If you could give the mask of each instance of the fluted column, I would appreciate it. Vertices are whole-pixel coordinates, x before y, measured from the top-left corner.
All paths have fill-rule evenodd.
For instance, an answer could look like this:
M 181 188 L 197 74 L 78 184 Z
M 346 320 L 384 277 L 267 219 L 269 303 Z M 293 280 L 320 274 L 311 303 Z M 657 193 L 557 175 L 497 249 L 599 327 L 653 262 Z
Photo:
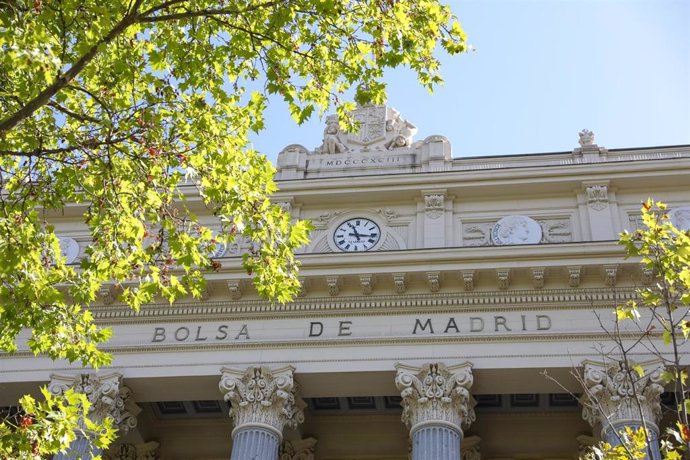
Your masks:
M 402 420 L 409 427 L 412 441 L 412 460 L 458 460 L 460 456 L 463 432 L 476 418 L 473 407 L 475 403 L 469 392 L 473 379 L 470 363 L 446 367 L 440 363 L 425 364 L 421 368 L 397 363 L 396 386 L 401 392 L 403 411 Z
M 303 410 L 306 404 L 296 395 L 294 379 L 294 367 L 287 366 L 273 370 L 263 367 L 251 367 L 245 370 L 226 368 L 221 369 L 222 375 L 219 388 L 225 394 L 224 399 L 232 404 L 230 412 L 235 427 L 232 433 L 233 442 L 231 460 L 277 460 L 284 426 L 295 427 L 304 420 Z
M 587 390 L 581 401 L 583 405 L 583 418 L 591 424 L 594 429 L 599 429 L 601 438 L 613 446 L 621 443 L 620 434 L 627 427 L 637 429 L 643 426 L 643 419 L 649 435 L 649 447 L 652 460 L 661 460 L 659 441 L 659 423 L 661 416 L 660 396 L 663 392 L 661 377 L 664 367 L 660 360 L 639 364 L 644 373 L 640 376 L 636 371 L 626 372 L 619 363 L 607 363 L 584 361 L 584 382 Z M 634 363 L 630 363 L 631 369 Z
M 51 380 L 48 386 L 49 391 L 54 395 L 62 395 L 69 389 L 73 389 L 75 392 L 85 394 L 91 404 L 87 417 L 94 422 L 100 423 L 107 417 L 112 418 L 121 435 L 136 427 L 137 421 L 136 416 L 141 410 L 133 401 L 131 397 L 131 390 L 122 384 L 122 375 L 116 372 L 100 375 L 92 373 L 71 375 L 55 374 L 51 375 Z M 94 456 L 101 455 L 102 450 L 93 444 L 94 433 L 88 432 L 83 424 L 77 432 L 77 437 L 71 444 L 68 451 L 57 454 L 53 457 L 54 460 L 81 459 L 88 459 Z

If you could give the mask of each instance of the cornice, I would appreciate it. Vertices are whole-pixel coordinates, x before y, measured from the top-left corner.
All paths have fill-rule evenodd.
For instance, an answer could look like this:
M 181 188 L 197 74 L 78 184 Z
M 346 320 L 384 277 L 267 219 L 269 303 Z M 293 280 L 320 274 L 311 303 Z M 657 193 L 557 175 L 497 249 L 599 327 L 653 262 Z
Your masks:
M 284 305 L 273 305 L 265 301 L 244 301 L 240 302 L 222 301 L 194 302 L 175 304 L 154 304 L 143 306 L 138 313 L 124 306 L 95 307 L 92 313 L 99 324 L 137 324 L 156 323 L 162 320 L 169 322 L 180 322 L 218 320 L 235 320 L 296 318 L 331 317 L 347 315 L 354 316 L 383 316 L 395 314 L 448 314 L 468 312 L 483 312 L 538 311 L 566 307 L 570 310 L 589 310 L 608 307 L 635 297 L 634 288 L 624 288 L 613 290 L 609 288 L 584 289 L 531 290 L 517 291 L 456 292 L 450 293 L 367 296 L 358 296 L 337 298 L 327 297 L 300 299 Z
M 675 149 L 681 154 L 677 157 L 639 160 L 634 158 L 590 163 L 558 164 L 551 163 L 508 166 L 511 157 L 502 158 L 506 163 L 487 163 L 487 167 L 481 168 L 423 172 L 382 174 L 378 175 L 332 177 L 286 180 L 278 182 L 280 191 L 277 196 L 288 194 L 298 200 L 304 195 L 325 194 L 332 192 L 354 194 L 366 189 L 367 193 L 389 191 L 397 191 L 408 192 L 411 187 L 415 190 L 427 188 L 431 182 L 437 188 L 446 188 L 450 191 L 483 186 L 521 184 L 537 185 L 555 181 L 562 182 L 569 180 L 577 182 L 600 179 L 603 175 L 608 179 L 634 179 L 639 182 L 640 173 L 649 172 L 651 176 L 677 176 L 690 169 L 690 151 Z

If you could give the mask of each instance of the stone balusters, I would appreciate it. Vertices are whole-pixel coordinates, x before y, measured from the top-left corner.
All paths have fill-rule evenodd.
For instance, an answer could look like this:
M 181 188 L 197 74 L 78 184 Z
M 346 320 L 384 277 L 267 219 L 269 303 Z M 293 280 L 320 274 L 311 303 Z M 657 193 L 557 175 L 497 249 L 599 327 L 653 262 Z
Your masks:
M 265 367 L 251 367 L 245 370 L 223 368 L 219 388 L 225 395 L 225 400 L 231 403 L 230 415 L 233 419 L 235 428 L 232 433 L 233 442 L 231 460 L 277 460 L 284 426 L 294 428 L 304 420 L 303 410 L 306 404 L 296 395 L 294 379 L 294 367 L 286 366 L 282 368 L 271 370 Z
M 639 364 L 645 373 L 641 376 L 635 371 L 627 372 L 617 363 L 607 363 L 584 361 L 584 380 L 587 392 L 580 401 L 583 405 L 583 417 L 595 429 L 601 430 L 601 438 L 612 445 L 617 445 L 621 443 L 620 433 L 627 427 L 637 429 L 644 424 L 648 430 L 650 441 L 650 451 L 652 460 L 661 460 L 661 454 L 659 448 L 659 423 L 661 416 L 660 396 L 664 390 L 660 379 L 665 366 L 659 361 Z
M 53 395 L 62 395 L 70 388 L 79 393 L 85 394 L 91 404 L 88 414 L 89 419 L 100 423 L 107 417 L 113 418 L 116 426 L 122 435 L 138 425 L 136 417 L 141 410 L 132 400 L 132 394 L 129 388 L 123 385 L 122 374 L 115 372 L 105 374 L 82 374 L 70 375 L 52 374 L 48 389 Z M 93 445 L 93 433 L 89 433 L 83 426 L 67 452 L 55 455 L 53 460 L 80 459 L 87 459 L 102 453 L 102 449 Z
M 412 441 L 412 460 L 456 460 L 460 458 L 462 433 L 476 418 L 473 407 L 475 403 L 469 392 L 473 382 L 473 377 L 470 364 L 466 363 L 447 367 L 440 363 L 431 363 L 419 367 L 397 364 L 396 386 L 401 392 L 403 411 L 402 420 L 409 427 Z

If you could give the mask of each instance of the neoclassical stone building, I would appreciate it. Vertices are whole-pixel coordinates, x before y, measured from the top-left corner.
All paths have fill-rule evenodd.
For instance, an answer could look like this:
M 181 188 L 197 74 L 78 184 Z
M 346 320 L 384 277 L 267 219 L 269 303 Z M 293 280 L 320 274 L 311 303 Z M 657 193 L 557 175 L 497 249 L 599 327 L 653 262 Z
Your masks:
M 0 407 L 15 403 L 19 395 L 47 384 L 54 393 L 74 386 L 90 390 L 96 416 L 115 416 L 122 433 L 117 445 L 105 454 L 111 459 L 202 459 L 321 460 L 574 459 L 583 447 L 603 437 L 615 441 L 614 430 L 640 421 L 625 390 L 625 377 L 602 356 L 613 347 L 603 328 L 610 324 L 613 306 L 633 297 L 636 286 L 652 283 L 653 275 L 625 258 L 617 234 L 640 226 L 640 202 L 651 196 L 669 204 L 677 226 L 690 229 L 690 146 L 606 150 L 596 144 L 592 132 L 581 131 L 578 146 L 569 152 L 480 158 L 453 158 L 449 139 L 439 135 L 415 140 L 417 128 L 391 107 L 370 106 L 355 112 L 362 125 L 358 134 L 341 133 L 334 117 L 327 120 L 322 144 L 313 150 L 293 143 L 278 155 L 278 202 L 296 218 L 311 219 L 315 227 L 310 245 L 301 251 L 303 290 L 293 303 L 275 306 L 259 299 L 241 265 L 244 240 L 218 250 L 224 269 L 211 276 L 205 300 L 144 306 L 138 315 L 116 302 L 114 291 L 105 288 L 93 312 L 100 324 L 110 326 L 115 334 L 106 349 L 114 354 L 113 367 L 96 373 L 22 352 L 0 358 Z M 647 371 L 634 385 L 645 398 L 643 409 L 653 436 L 662 428 L 662 405 L 671 397 L 660 383 L 661 364 L 652 353 L 639 348 L 633 356 Z M 71 210 L 56 224 L 63 237 L 63 252 L 73 263 L 81 256 L 88 237 L 78 222 L 79 210 Z M 588 407 L 593 394 L 606 414 Z M 575 368 L 583 378 L 579 384 L 571 373 Z M 81 439 L 83 453 L 90 447 Z

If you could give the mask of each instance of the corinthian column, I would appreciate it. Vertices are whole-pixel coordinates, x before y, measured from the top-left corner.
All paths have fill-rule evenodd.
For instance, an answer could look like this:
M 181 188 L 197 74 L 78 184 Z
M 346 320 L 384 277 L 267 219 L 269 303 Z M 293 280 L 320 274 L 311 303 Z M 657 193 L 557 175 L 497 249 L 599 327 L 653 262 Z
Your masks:
M 303 410 L 305 406 L 304 402 L 295 394 L 294 367 L 286 366 L 273 370 L 263 367 L 251 367 L 245 370 L 226 368 L 221 369 L 222 375 L 219 388 L 225 394 L 224 399 L 231 402 L 230 414 L 233 419 L 235 427 L 232 433 L 233 442 L 231 460 L 277 460 L 284 425 L 294 428 L 304 420 Z
M 622 443 L 620 434 L 627 426 L 636 430 L 645 425 L 648 430 L 650 457 L 654 460 L 661 460 L 659 445 L 659 429 L 658 424 L 661 417 L 660 395 L 664 392 L 660 377 L 665 368 L 660 360 L 639 365 L 645 371 L 641 377 L 636 371 L 626 372 L 619 363 L 607 363 L 584 361 L 584 382 L 586 386 L 586 394 L 580 399 L 583 406 L 583 418 L 595 429 L 599 429 L 603 440 L 614 446 Z
M 131 390 L 123 385 L 121 373 L 114 372 L 107 374 L 82 374 L 70 375 L 52 374 L 48 389 L 52 394 L 58 396 L 63 394 L 69 389 L 73 389 L 75 392 L 85 394 L 91 405 L 88 412 L 88 418 L 92 421 L 100 423 L 107 417 L 113 418 L 115 427 L 122 433 L 126 433 L 137 425 L 136 415 L 142 410 L 131 400 Z M 77 433 L 77 437 L 72 443 L 67 452 L 58 454 L 53 457 L 54 460 L 79 459 L 87 459 L 101 454 L 103 450 L 93 445 L 94 433 L 87 432 L 82 422 L 81 428 Z
M 469 392 L 473 379 L 471 364 L 467 363 L 447 367 L 440 363 L 426 364 L 418 368 L 398 363 L 397 365 L 396 386 L 401 392 L 403 411 L 402 420 L 409 427 L 412 441 L 412 460 L 456 460 L 460 458 L 460 449 L 463 432 L 476 418 L 473 407 L 475 403 Z

